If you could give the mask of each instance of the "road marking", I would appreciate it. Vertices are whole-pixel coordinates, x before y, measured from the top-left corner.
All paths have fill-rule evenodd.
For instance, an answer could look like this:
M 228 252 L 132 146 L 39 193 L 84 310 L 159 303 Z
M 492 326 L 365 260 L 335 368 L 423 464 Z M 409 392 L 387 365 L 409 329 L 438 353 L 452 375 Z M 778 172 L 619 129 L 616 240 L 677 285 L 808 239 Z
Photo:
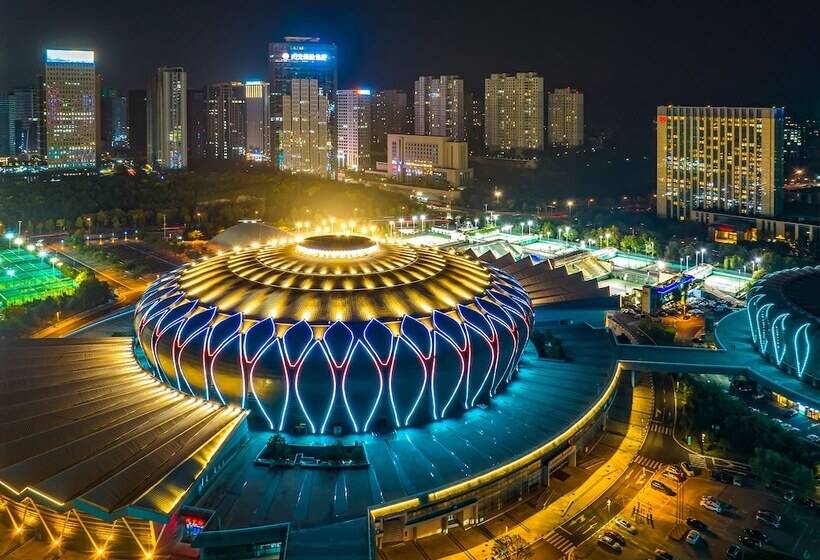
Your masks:
M 584 535 L 585 535 L 591 531 L 596 529 L 598 525 L 598 522 L 595 522 L 591 524 L 581 533 Z
M 671 436 L 673 432 L 673 428 L 671 426 L 667 426 L 656 423 L 652 423 L 650 426 L 650 431 L 662 434 Z
M 636 455 L 632 462 L 647 468 L 653 471 L 658 471 L 663 464 L 662 462 L 639 455 Z
M 689 463 L 693 466 L 699 468 L 707 468 L 705 457 L 696 454 L 690 453 L 689 456 Z
M 562 553 L 565 554 L 575 547 L 574 543 L 564 536 L 554 530 L 547 534 L 545 540 L 548 544 Z

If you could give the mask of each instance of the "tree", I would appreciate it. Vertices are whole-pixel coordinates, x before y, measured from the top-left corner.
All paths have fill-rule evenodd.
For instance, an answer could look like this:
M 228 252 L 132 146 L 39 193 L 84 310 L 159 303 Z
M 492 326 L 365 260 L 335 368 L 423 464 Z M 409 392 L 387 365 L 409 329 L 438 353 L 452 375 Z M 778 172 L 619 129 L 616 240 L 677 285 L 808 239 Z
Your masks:
M 527 542 L 520 535 L 514 534 L 501 536 L 495 539 L 493 543 L 492 554 L 491 558 L 494 560 L 530 560 L 533 556 L 533 552 L 528 546 Z

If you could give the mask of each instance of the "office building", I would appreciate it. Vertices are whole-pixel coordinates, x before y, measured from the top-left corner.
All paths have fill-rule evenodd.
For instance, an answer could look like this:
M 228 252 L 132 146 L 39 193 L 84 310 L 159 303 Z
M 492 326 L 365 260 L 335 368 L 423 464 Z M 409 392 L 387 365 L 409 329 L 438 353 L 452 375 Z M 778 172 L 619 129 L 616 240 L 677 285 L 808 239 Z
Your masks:
M 128 119 L 127 98 L 119 94 L 117 90 L 103 87 L 100 98 L 100 126 L 101 134 L 100 138 L 101 146 L 101 151 L 111 153 L 128 147 Z
M 269 161 L 271 156 L 270 143 L 271 138 L 270 129 L 270 106 L 269 83 L 260 81 L 250 81 L 245 83 L 246 113 L 246 125 L 247 137 L 246 156 L 250 159 L 261 161 Z
M 659 216 L 680 220 L 691 219 L 694 209 L 749 216 L 775 216 L 780 212 L 783 183 L 783 164 L 782 153 L 784 113 L 782 108 L 692 107 L 679 106 L 662 106 L 657 108 L 657 211 Z
M 791 117 L 785 115 L 784 122 L 784 137 L 783 150 L 784 160 L 792 162 L 804 160 L 806 156 L 806 128 L 804 124 L 796 121 Z
M 408 97 L 405 91 L 393 89 L 377 91 L 373 96 L 371 103 L 371 162 L 386 162 L 387 151 L 386 147 L 388 134 L 402 134 L 409 133 L 413 129 L 407 124 L 411 113 L 408 109 Z
M 130 90 L 128 94 L 128 100 L 127 104 L 128 116 L 129 148 L 132 158 L 139 163 L 145 163 L 147 160 L 147 90 Z
M 40 157 L 42 150 L 43 139 L 42 120 L 42 90 L 38 87 L 23 87 L 14 89 L 8 97 L 8 140 L 9 154 L 20 158 L 27 159 L 31 157 Z
M 95 167 L 97 155 L 98 123 L 98 84 L 93 51 L 47 49 L 46 55 L 44 85 L 46 138 L 46 155 L 48 167 L 52 169 L 89 169 Z
M 471 155 L 482 151 L 485 145 L 485 123 L 484 98 L 480 95 L 475 95 L 471 93 L 465 93 L 466 127 L 466 136 Z
M 542 150 L 544 145 L 544 93 L 543 78 L 534 72 L 511 74 L 492 74 L 485 81 L 485 145 L 490 153 L 516 153 Z
M 337 85 L 337 49 L 335 44 L 322 42 L 319 37 L 298 37 L 288 36 L 282 42 L 269 43 L 268 58 L 268 66 L 270 78 L 270 103 L 272 146 L 272 152 L 275 156 L 276 163 L 280 168 L 284 168 L 284 154 L 282 144 L 282 136 L 284 116 L 283 97 L 291 94 L 291 84 L 294 79 L 316 81 L 319 95 L 327 98 L 328 108 L 327 126 L 331 153 L 329 157 L 331 167 L 335 166 L 335 157 L 333 145 L 336 137 L 336 112 L 335 108 Z
M 147 139 L 148 161 L 155 167 L 161 169 L 179 170 L 187 168 L 187 75 L 182 67 L 160 67 L 150 82 L 147 98 Z
M 388 174 L 392 179 L 403 182 L 457 187 L 471 183 L 473 179 L 473 170 L 468 167 L 468 151 L 466 142 L 455 142 L 448 138 L 439 136 L 405 135 L 389 134 L 387 139 L 388 159 Z
M 337 94 L 337 140 L 336 147 L 337 151 L 338 169 L 359 170 L 366 170 L 372 168 L 371 157 L 371 91 L 364 89 L 354 89 L 350 90 L 339 90 Z
M 548 142 L 554 146 L 579 147 L 584 145 L 584 98 L 583 93 L 568 87 L 566 88 L 558 88 L 548 94 Z
M 4 94 L 0 95 L 0 156 L 14 156 L 13 129 L 13 121 L 12 116 L 13 112 L 12 105 L 12 96 Z
M 443 75 L 438 77 L 422 76 L 415 82 L 414 111 L 415 116 L 414 121 L 416 135 L 441 136 L 457 141 L 465 141 L 465 124 L 464 87 L 463 80 L 457 76 Z
M 293 79 L 291 85 L 291 93 L 282 97 L 283 125 L 281 133 L 281 142 L 283 158 L 282 168 L 291 171 L 312 173 L 320 175 L 329 175 L 332 171 L 332 145 L 328 122 L 329 118 L 329 98 L 322 91 L 317 80 L 311 79 Z
M 206 159 L 207 155 L 206 125 L 207 117 L 206 100 L 205 91 L 197 89 L 198 90 L 188 90 L 187 95 L 187 135 L 188 157 L 189 161 L 200 160 Z
M 209 159 L 222 160 L 245 159 L 246 145 L 245 85 L 241 82 L 226 82 L 206 86 L 206 106 L 207 110 L 206 127 L 206 152 Z

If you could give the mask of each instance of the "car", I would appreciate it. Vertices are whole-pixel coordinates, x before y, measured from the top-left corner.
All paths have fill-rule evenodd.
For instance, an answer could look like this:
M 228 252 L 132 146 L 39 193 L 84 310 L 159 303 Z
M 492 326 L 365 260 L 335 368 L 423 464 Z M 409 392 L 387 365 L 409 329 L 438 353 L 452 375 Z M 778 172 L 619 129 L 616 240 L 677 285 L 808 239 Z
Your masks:
M 784 414 L 784 418 L 791 418 L 798 414 L 798 410 L 792 408 L 787 410 Z
M 705 531 L 708 529 L 708 525 L 702 521 L 696 518 L 687 518 L 687 524 L 691 527 L 700 531 Z
M 741 547 L 736 544 L 732 544 L 727 550 L 726 556 L 727 560 L 740 560 L 743 556 L 743 552 Z
M 696 475 L 694 468 L 687 462 L 682 462 L 680 465 L 681 470 L 685 473 L 686 476 L 692 477 Z
M 665 493 L 669 494 L 673 494 L 674 492 L 673 490 L 662 482 L 657 480 L 651 480 L 651 486 L 652 488 Z
M 784 494 L 783 498 L 788 502 L 793 502 L 795 499 L 795 493 L 791 490 L 787 490 Z
M 735 475 L 733 478 L 733 485 L 739 487 L 743 487 L 745 484 L 745 477 L 741 475 Z
M 738 538 L 740 543 L 750 548 L 757 549 L 762 548 L 762 543 L 756 539 L 743 535 Z
M 616 531 L 610 530 L 606 530 L 608 531 L 604 531 L 603 535 L 608 537 L 618 543 L 622 546 L 626 546 L 626 540 L 621 534 Z
M 678 473 L 671 470 L 667 470 L 662 473 L 664 477 L 668 478 L 677 482 L 682 482 L 686 479 L 682 475 Z
M 759 400 L 765 397 L 765 394 L 761 392 L 759 392 L 752 395 L 752 399 Z
M 757 520 L 774 527 L 779 529 L 781 522 L 781 516 L 777 513 L 766 510 L 758 510 L 755 517 Z
M 700 533 L 696 530 L 690 530 L 686 538 L 686 542 L 691 545 L 696 545 L 700 542 L 701 537 Z
M 624 518 L 619 516 L 615 520 L 615 525 L 626 531 L 631 534 L 637 534 L 637 528 L 632 524 Z
M 758 530 L 750 528 L 744 528 L 743 533 L 744 535 L 752 538 L 764 543 L 768 542 L 768 538 L 766 534 Z
M 812 443 L 819 444 L 820 444 L 820 437 L 816 434 L 808 434 L 805 439 Z
M 656 548 L 654 552 L 656 560 L 673 560 L 673 558 L 672 554 L 671 554 L 665 550 L 660 548 Z
M 622 548 L 620 544 L 610 537 L 603 535 L 598 539 L 598 543 L 603 545 L 615 552 L 621 552 Z

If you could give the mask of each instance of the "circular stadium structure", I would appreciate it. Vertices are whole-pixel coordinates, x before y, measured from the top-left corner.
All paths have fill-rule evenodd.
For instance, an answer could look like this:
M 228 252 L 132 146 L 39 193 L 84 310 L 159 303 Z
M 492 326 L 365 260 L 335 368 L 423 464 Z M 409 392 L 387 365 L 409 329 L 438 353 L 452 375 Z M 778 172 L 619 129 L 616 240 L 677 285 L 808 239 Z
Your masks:
M 389 430 L 457 416 L 481 403 L 487 403 L 513 379 L 534 318 L 529 295 L 510 274 L 475 259 L 436 249 L 386 243 L 358 235 L 323 235 L 297 240 L 281 240 L 231 251 L 180 268 L 154 282 L 137 305 L 134 322 L 139 346 L 159 379 L 183 392 L 223 404 L 232 403 L 249 410 L 252 418 L 271 429 L 293 433 L 334 434 Z
M 820 267 L 805 267 L 774 272 L 761 279 L 749 292 L 747 299 L 747 313 L 752 340 L 757 350 L 778 367 L 808 383 L 815 384 L 820 374 L 820 358 L 816 350 L 820 340 Z

